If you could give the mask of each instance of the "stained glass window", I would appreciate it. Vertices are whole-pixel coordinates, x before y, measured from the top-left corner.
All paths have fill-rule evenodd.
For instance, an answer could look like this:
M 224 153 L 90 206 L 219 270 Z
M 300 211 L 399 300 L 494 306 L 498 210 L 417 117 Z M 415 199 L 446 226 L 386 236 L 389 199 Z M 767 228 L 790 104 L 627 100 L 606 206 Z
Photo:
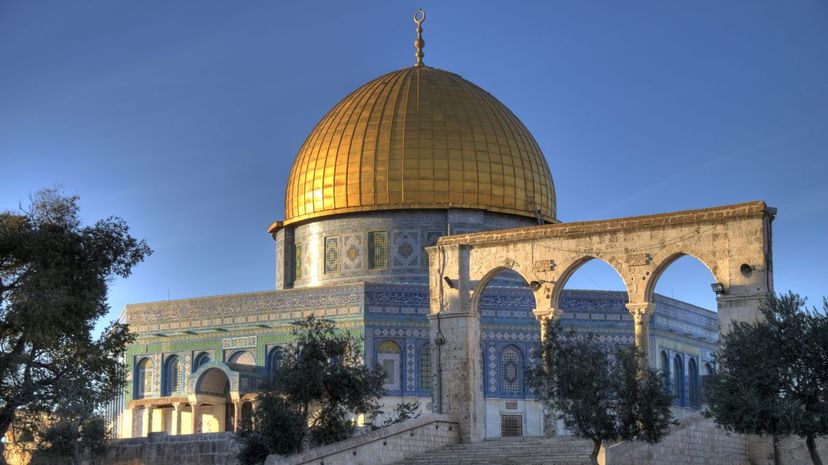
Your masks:
M 680 402 L 682 397 L 683 374 L 681 357 L 679 355 L 675 355 L 673 363 L 673 371 L 672 375 L 673 379 L 672 384 L 672 393 L 674 398 L 674 402 Z
M 302 244 L 296 244 L 294 252 L 295 253 L 294 260 L 294 275 L 296 280 L 301 279 L 302 277 L 302 258 L 303 248 Z
M 182 382 L 181 378 L 183 373 L 180 360 L 177 356 L 173 355 L 168 358 L 166 362 L 165 379 L 165 395 L 170 395 L 180 390 Z
M 387 390 L 394 391 L 400 390 L 401 386 L 400 378 L 401 373 L 400 369 L 401 361 L 401 350 L 399 345 L 395 342 L 390 340 L 386 340 L 379 345 L 377 353 L 377 362 L 385 370 L 385 382 L 383 387 Z
M 368 259 L 369 269 L 385 269 L 387 266 L 387 236 L 385 231 L 368 232 L 368 250 L 369 254 Z
M 148 358 L 144 358 L 138 363 L 136 371 L 136 386 L 137 390 L 136 397 L 145 397 L 150 395 L 152 391 L 153 381 L 153 364 L 152 360 Z
M 510 346 L 503 350 L 501 357 L 501 391 L 505 393 L 519 393 L 522 389 L 522 377 L 523 373 L 522 360 L 522 356 L 516 347 Z
M 419 387 L 422 390 L 432 390 L 432 376 L 431 357 L 430 346 L 426 345 L 421 349 L 420 353 L 419 370 L 420 374 Z
M 327 237 L 325 240 L 325 273 L 334 273 L 339 271 L 338 241 L 338 237 Z
M 693 405 L 699 404 L 699 399 L 700 395 L 699 388 L 699 376 L 697 364 L 695 359 L 690 358 L 688 365 L 688 372 L 689 394 L 689 402 Z

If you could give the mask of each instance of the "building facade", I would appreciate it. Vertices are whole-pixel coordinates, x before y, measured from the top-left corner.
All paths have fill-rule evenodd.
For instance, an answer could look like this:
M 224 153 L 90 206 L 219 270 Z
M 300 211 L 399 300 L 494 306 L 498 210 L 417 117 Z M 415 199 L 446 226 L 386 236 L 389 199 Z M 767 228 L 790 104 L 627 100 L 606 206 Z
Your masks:
M 487 92 L 455 74 L 420 64 L 369 81 L 333 107 L 306 139 L 292 167 L 285 196 L 285 219 L 273 223 L 268 230 L 276 242 L 276 289 L 261 292 L 127 305 L 123 318 L 139 336 L 126 355 L 127 389 L 110 413 L 118 437 L 140 437 L 152 432 L 184 433 L 232 431 L 251 413 L 263 380 L 272 375 L 281 349 L 290 342 L 291 322 L 310 315 L 330 319 L 362 340 L 366 364 L 381 366 L 386 370 L 386 411 L 401 401 L 419 400 L 423 411 L 433 410 L 434 342 L 430 332 L 429 256 L 425 251 L 444 236 L 557 223 L 554 185 L 547 161 L 531 134 L 512 112 Z M 543 410 L 526 384 L 525 372 L 535 361 L 540 335 L 532 289 L 518 274 L 506 271 L 493 280 L 480 297 L 481 342 L 478 358 L 484 370 L 485 436 L 490 437 L 564 433 L 560 425 L 545 423 Z M 659 312 L 648 321 L 651 363 L 665 372 L 678 409 L 699 409 L 703 377 L 713 370 L 712 357 L 718 338 L 717 313 L 658 295 Z M 626 292 L 570 290 L 561 294 L 559 313 L 565 325 L 595 336 L 599 345 L 633 344 L 634 329 Z

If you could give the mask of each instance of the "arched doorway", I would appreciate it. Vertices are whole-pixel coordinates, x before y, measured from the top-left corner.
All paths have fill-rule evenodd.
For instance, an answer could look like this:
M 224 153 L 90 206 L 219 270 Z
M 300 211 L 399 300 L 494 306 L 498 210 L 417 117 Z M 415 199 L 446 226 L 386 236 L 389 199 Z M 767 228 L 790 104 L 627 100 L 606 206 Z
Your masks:
M 200 376 L 196 385 L 195 394 L 198 405 L 195 422 L 197 432 L 207 433 L 229 431 L 233 430 L 232 420 L 234 412 L 228 406 L 233 407 L 230 398 L 230 382 L 225 372 L 218 368 L 209 368 Z

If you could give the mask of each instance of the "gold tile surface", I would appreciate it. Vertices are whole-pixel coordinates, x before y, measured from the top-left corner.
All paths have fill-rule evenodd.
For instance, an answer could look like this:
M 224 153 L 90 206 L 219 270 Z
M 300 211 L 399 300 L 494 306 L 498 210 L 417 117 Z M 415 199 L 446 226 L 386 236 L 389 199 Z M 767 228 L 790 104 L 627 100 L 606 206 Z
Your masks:
M 286 224 L 323 216 L 353 212 L 421 208 L 471 208 L 536 217 L 536 208 L 546 220 L 554 220 L 556 213 L 555 191 L 549 167 L 535 139 L 513 113 L 486 91 L 450 72 L 422 66 L 402 69 L 382 76 L 358 88 L 329 111 L 306 139 L 295 160 L 289 176 L 285 200 Z

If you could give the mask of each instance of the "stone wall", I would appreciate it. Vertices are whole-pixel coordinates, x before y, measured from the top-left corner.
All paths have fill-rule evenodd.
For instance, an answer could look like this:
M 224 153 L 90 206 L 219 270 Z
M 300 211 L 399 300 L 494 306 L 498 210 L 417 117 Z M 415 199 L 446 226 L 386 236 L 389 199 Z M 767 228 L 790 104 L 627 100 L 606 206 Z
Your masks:
M 102 459 L 93 461 L 88 465 L 238 465 L 239 443 L 235 440 L 235 433 L 215 433 L 177 436 L 170 436 L 164 433 L 153 433 L 147 438 L 122 439 L 113 441 Z
M 431 414 L 416 419 L 370 432 L 344 441 L 313 449 L 303 453 L 287 457 L 272 455 L 267 458 L 265 465 L 301 465 L 305 464 L 346 465 L 385 465 L 410 458 L 460 441 L 458 424 L 445 415 Z
M 624 442 L 613 445 L 602 450 L 603 460 L 599 459 L 603 465 L 657 465 L 661 464 L 682 465 L 751 465 L 748 455 L 748 436 L 727 433 L 715 425 L 712 420 L 706 419 L 699 415 L 682 418 L 680 425 L 672 427 L 670 433 L 660 443 L 652 445 L 644 443 Z
M 796 437 L 790 437 L 781 440 L 779 445 L 780 461 L 780 465 L 791 465 L 812 464 L 804 439 Z M 757 437 L 755 436 L 750 438 L 750 461 L 751 465 L 774 465 L 773 450 L 772 440 L 768 437 Z M 823 461 L 828 460 L 828 437 L 817 438 L 816 444 L 818 452 Z

